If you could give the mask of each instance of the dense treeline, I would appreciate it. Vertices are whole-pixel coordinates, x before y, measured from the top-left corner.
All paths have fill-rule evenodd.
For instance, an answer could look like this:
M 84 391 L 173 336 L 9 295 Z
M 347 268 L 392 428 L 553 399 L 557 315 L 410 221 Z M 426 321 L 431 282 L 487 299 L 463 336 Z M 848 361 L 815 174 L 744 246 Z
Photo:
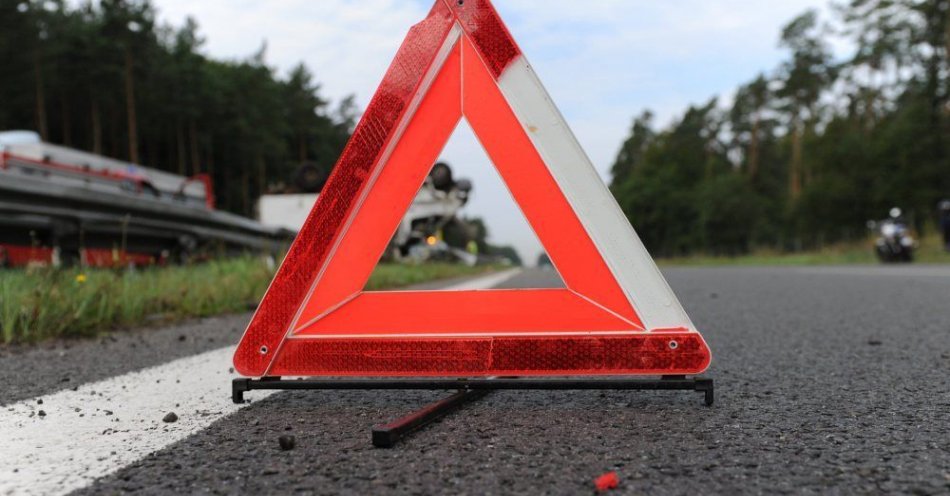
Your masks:
M 672 256 L 702 251 L 719 254 L 738 254 L 755 247 L 798 249 L 866 236 L 865 221 L 883 217 L 892 206 L 902 207 L 920 231 L 930 227 L 938 200 L 950 196 L 950 99 L 950 0 L 853 0 L 835 8 L 835 18 L 823 20 L 812 10 L 791 21 L 782 32 L 779 45 L 787 51 L 787 59 L 768 75 L 763 74 L 739 88 L 728 106 L 716 100 L 691 107 L 668 128 L 658 130 L 649 111 L 635 119 L 632 129 L 613 166 L 612 189 L 646 244 L 658 255 Z M 830 44 L 835 38 L 848 40 L 856 49 L 847 60 L 835 60 Z
M 186 175 L 211 173 L 221 207 L 250 215 L 255 197 L 270 186 L 287 180 L 301 163 L 312 162 L 327 169 L 333 165 L 356 120 L 350 99 L 331 111 L 308 69 L 301 64 L 283 79 L 264 61 L 264 48 L 242 61 L 214 61 L 201 53 L 202 39 L 193 19 L 178 29 L 158 23 L 150 0 L 105 0 L 72 6 L 63 0 L 0 0 L 0 129 L 31 129 L 40 133 L 44 140 Z

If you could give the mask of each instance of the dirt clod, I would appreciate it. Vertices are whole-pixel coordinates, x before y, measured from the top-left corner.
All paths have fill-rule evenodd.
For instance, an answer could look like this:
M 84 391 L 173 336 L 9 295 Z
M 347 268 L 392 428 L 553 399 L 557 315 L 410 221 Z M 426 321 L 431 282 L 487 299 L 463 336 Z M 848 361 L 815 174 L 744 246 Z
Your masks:
M 281 450 L 286 451 L 293 450 L 296 445 L 296 441 L 294 436 L 288 435 L 283 435 L 278 438 L 278 442 Z

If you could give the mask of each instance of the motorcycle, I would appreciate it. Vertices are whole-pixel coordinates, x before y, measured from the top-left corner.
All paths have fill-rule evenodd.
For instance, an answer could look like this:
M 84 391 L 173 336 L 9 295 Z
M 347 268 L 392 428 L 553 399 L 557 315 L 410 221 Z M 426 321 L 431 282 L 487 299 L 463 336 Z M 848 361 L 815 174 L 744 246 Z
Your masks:
M 873 222 L 869 224 L 874 226 L 878 235 L 875 244 L 875 250 L 879 260 L 883 263 L 912 262 L 916 246 L 916 242 L 912 236 L 909 228 L 903 219 L 901 209 L 895 208 L 891 210 L 889 218 L 879 222 Z

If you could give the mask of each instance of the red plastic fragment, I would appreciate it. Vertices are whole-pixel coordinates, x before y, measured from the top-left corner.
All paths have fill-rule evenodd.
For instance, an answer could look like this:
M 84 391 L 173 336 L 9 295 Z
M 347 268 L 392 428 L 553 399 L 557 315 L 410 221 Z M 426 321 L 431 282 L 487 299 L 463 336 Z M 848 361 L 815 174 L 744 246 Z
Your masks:
M 608 472 L 595 479 L 594 482 L 596 488 L 598 492 L 604 492 L 612 489 L 616 489 L 619 485 L 619 478 L 616 472 Z

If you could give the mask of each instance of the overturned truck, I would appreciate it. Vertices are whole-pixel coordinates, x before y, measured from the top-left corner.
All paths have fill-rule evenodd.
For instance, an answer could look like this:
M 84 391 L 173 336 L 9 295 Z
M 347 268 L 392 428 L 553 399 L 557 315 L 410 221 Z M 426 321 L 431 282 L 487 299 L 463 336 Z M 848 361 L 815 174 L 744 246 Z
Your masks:
M 0 266 L 13 267 L 35 264 L 59 266 L 96 266 L 145 265 L 178 263 L 209 254 L 265 253 L 276 254 L 288 245 L 294 234 L 289 230 L 265 226 L 261 223 L 216 209 L 211 182 L 209 176 L 184 177 L 81 151 L 42 142 L 34 132 L 0 132 Z

